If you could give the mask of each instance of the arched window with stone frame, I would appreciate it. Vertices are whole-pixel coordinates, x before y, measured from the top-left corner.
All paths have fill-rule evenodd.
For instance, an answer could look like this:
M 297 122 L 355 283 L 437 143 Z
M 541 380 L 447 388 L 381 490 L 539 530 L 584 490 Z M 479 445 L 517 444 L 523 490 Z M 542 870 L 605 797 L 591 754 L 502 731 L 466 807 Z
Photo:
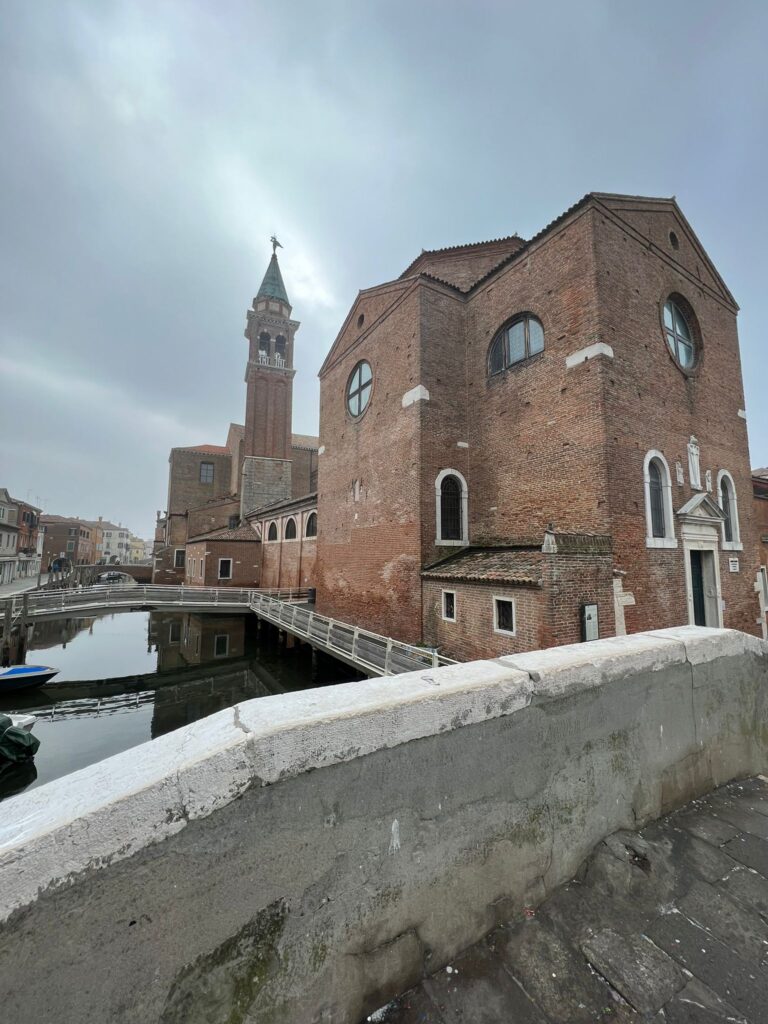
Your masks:
M 646 547 L 675 548 L 679 545 L 675 535 L 672 502 L 672 482 L 668 464 L 662 453 L 652 449 L 645 456 L 643 471 L 646 527 Z
M 468 489 L 466 481 L 462 474 L 453 469 L 444 469 L 438 474 L 435 483 L 436 521 L 436 545 L 445 546 L 464 546 L 468 544 Z
M 717 479 L 717 499 L 724 517 L 722 525 L 722 533 L 723 549 L 728 550 L 742 550 L 743 546 L 740 539 L 740 531 L 738 515 L 738 503 L 734 481 L 730 473 L 726 470 L 720 470 Z
M 305 538 L 315 538 L 317 535 L 317 513 L 312 511 L 307 518 L 305 528 Z
M 273 522 L 269 524 L 267 536 L 267 541 L 278 541 L 278 531 L 277 524 Z
M 284 540 L 293 540 L 297 539 L 297 535 L 296 520 L 292 517 L 286 521 L 284 532 Z

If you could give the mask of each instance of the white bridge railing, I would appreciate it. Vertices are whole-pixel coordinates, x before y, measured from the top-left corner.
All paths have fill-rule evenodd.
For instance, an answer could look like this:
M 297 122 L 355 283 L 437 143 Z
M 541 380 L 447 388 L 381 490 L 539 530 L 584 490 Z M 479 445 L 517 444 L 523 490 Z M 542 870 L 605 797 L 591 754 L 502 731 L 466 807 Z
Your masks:
M 431 650 L 407 644 L 319 614 L 307 606 L 269 593 L 256 591 L 251 602 L 251 609 L 261 617 L 339 658 L 370 673 L 378 675 L 391 675 L 456 663 Z
M 251 612 L 338 658 L 370 674 L 385 676 L 456 663 L 431 650 L 404 643 L 316 613 L 306 604 L 307 590 L 273 590 L 155 585 L 120 585 L 96 586 L 62 590 L 30 592 L 12 599 L 11 606 L 13 620 L 33 621 L 37 618 L 68 614 L 106 611 L 118 608 L 173 608 L 212 611 L 223 609 Z
M 111 586 L 105 585 L 59 590 L 30 592 L 12 599 L 12 612 L 14 620 L 22 614 L 29 619 L 60 612 L 88 611 L 125 606 L 136 607 L 147 605 L 177 606 L 181 608 L 233 608 L 249 610 L 253 595 L 260 592 L 252 589 L 151 585 L 132 585 L 119 584 Z M 306 596 L 306 591 L 292 590 L 265 591 L 283 600 L 296 600 Z

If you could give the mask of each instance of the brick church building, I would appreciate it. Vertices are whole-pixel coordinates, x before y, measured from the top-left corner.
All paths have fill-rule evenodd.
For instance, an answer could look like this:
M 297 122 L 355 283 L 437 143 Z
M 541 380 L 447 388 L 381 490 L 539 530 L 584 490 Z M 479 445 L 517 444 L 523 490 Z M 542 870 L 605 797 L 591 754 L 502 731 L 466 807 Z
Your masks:
M 203 445 L 171 451 L 167 513 L 159 519 L 155 581 L 188 584 L 317 588 L 317 612 L 399 639 L 435 647 L 450 658 L 472 659 L 687 623 L 732 627 L 765 637 L 768 596 L 750 469 L 736 319 L 738 306 L 674 200 L 590 193 L 529 240 L 511 237 L 421 253 L 396 279 L 360 292 L 320 370 L 320 439 L 292 434 L 292 388 L 296 329 L 275 251 L 247 319 L 246 423 L 231 425 L 225 446 Z
M 765 579 L 759 565 L 737 328 L 737 304 L 674 200 L 590 193 L 528 241 L 517 236 L 421 253 L 398 278 L 359 293 L 321 369 L 320 464 L 318 489 L 317 606 L 320 612 L 400 639 L 427 644 L 454 658 L 474 658 L 686 623 L 729 626 L 765 636 Z

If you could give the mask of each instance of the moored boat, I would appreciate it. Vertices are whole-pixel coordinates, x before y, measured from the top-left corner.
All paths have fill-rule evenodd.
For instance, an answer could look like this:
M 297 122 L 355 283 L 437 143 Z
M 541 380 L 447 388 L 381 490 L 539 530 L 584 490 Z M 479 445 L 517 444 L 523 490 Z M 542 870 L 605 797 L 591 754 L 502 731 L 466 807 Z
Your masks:
M 0 668 L 0 696 L 4 693 L 42 685 L 54 677 L 59 670 L 51 667 L 35 665 L 17 665 L 4 668 Z

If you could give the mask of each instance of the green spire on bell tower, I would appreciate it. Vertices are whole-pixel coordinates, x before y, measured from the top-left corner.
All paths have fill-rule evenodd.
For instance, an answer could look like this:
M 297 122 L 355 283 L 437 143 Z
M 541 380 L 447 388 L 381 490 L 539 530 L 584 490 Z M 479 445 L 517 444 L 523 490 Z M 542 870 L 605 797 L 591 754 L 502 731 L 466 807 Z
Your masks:
M 282 247 L 274 235 L 271 240 L 273 252 L 267 269 L 255 299 L 271 299 L 281 302 L 290 307 L 290 303 L 286 291 L 276 254 L 277 247 Z

